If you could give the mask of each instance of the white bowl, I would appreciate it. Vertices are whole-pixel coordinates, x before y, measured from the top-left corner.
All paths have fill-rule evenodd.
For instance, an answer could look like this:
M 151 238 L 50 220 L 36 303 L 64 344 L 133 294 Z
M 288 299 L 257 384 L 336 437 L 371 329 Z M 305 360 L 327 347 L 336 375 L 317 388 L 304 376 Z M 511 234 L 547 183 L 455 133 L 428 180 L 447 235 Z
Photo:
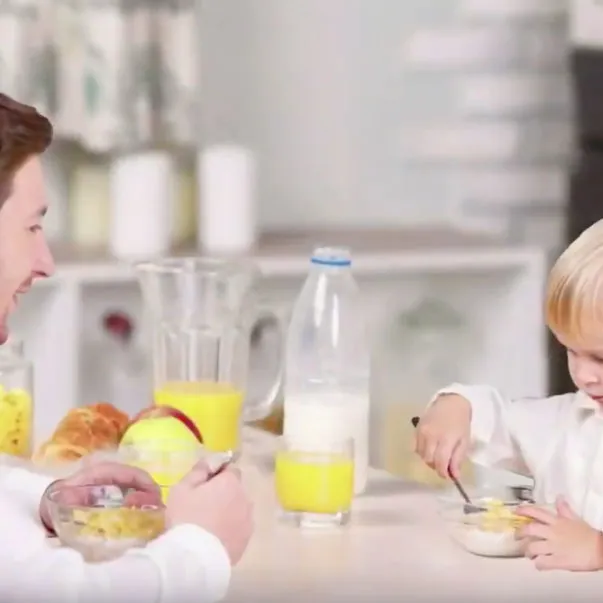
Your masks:
M 464 513 L 465 502 L 459 493 L 455 488 L 449 488 L 438 497 L 441 517 L 451 538 L 466 550 L 476 555 L 491 557 L 523 557 L 523 544 L 516 537 L 516 528 L 502 519 L 500 522 L 489 520 L 488 530 L 483 528 L 484 514 L 479 512 L 471 513 Z M 466 491 L 473 503 L 481 506 L 493 501 L 501 502 L 508 506 L 515 507 L 522 503 L 514 497 L 513 490 L 503 485 L 495 485 L 486 487 L 467 487 Z
M 482 520 L 481 513 L 465 514 L 462 509 L 444 511 L 442 514 L 448 533 L 452 539 L 469 552 L 476 555 L 488 557 L 523 557 L 523 545 L 516 537 L 516 530 L 512 528 L 496 531 L 486 531 L 480 525 Z

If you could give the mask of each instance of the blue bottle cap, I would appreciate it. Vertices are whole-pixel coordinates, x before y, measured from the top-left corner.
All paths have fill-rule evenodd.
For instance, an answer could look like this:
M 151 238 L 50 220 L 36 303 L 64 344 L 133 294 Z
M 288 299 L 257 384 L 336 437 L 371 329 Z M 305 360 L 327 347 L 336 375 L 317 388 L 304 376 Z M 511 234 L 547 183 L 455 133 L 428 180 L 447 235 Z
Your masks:
M 319 265 L 344 267 L 351 265 L 351 254 L 349 249 L 345 248 L 323 247 L 315 249 L 315 250 L 311 257 L 311 263 Z

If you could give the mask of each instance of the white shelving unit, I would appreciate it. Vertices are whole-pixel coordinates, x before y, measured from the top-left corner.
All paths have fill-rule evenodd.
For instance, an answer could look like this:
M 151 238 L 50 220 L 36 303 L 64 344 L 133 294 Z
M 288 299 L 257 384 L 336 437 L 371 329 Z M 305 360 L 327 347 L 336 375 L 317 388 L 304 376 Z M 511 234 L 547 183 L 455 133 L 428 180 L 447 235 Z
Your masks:
M 255 258 L 265 277 L 262 285 L 264 302 L 281 309 L 290 306 L 308 269 L 308 255 L 317 242 L 325 241 L 332 245 L 346 245 L 352 247 L 354 268 L 366 300 L 366 307 L 373 334 L 386 327 L 392 315 L 411 304 L 427 290 L 444 296 L 469 314 L 482 333 L 479 352 L 472 361 L 471 373 L 477 380 L 492 383 L 512 395 L 541 395 L 546 393 L 547 382 L 545 329 L 542 320 L 543 293 L 547 267 L 544 252 L 536 249 L 497 246 L 486 240 L 447 231 L 415 231 L 321 233 L 267 236 L 260 244 Z M 35 363 L 36 431 L 39 440 L 47 436 L 68 409 L 86 401 L 81 399 L 82 361 L 82 327 L 93 307 L 117 305 L 127 297 L 130 304 L 140 304 L 133 267 L 100 254 L 67 249 L 56 249 L 57 271 L 53 278 L 38 283 L 22 303 L 13 320 L 13 331 L 25 339 L 27 352 Z

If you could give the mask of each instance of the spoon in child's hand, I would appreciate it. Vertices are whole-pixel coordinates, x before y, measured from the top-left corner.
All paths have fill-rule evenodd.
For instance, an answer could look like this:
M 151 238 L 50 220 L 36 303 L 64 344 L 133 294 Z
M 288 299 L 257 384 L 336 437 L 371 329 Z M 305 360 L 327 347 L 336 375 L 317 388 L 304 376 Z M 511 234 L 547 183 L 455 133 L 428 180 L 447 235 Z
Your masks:
M 463 509 L 465 514 L 484 511 L 485 507 L 481 507 L 472 502 L 470 498 L 465 489 L 460 482 L 452 473 L 448 468 L 448 475 L 451 480 L 459 493 L 461 495 L 465 502 Z M 420 421 L 420 417 L 414 417 L 410 420 L 414 428 L 418 427 Z

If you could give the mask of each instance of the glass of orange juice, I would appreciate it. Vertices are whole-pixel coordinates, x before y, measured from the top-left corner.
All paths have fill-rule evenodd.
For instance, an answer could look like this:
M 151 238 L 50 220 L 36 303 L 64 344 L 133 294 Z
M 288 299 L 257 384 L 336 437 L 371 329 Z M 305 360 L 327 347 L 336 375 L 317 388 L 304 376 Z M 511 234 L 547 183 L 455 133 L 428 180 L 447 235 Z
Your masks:
M 275 477 L 276 495 L 284 518 L 302 527 L 332 527 L 346 525 L 350 518 L 354 487 L 353 439 L 344 439 L 336 441 L 304 444 L 284 436 L 279 439 L 279 446 L 275 460 Z
M 178 440 L 156 440 L 158 441 L 147 442 L 131 445 L 121 446 L 119 450 L 119 460 L 126 464 L 145 470 L 161 488 L 163 502 L 165 503 L 171 487 L 179 482 L 200 460 L 209 460 L 209 455 L 203 446 L 197 443 Z

